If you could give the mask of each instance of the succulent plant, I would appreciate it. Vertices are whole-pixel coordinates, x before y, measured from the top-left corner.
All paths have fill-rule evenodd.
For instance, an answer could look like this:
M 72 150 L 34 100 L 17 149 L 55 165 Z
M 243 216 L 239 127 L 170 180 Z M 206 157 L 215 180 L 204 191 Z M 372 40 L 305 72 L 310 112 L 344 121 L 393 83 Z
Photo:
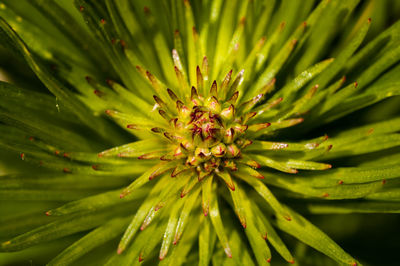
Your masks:
M 0 143 L 4 165 L 0 179 L 0 197 L 3 215 L 0 221 L 0 259 L 7 264 L 28 262 L 55 265 L 131 265 L 143 263 L 150 265 L 280 265 L 286 262 L 304 265 L 327 265 L 333 261 L 346 265 L 361 265 L 307 218 L 312 214 L 326 214 L 329 219 L 343 213 L 399 213 L 400 127 L 399 106 L 400 82 L 400 22 L 396 22 L 400 8 L 399 1 L 266 1 L 181 0 L 159 1 L 114 0 L 0 1 L 0 42 L 10 61 L 6 68 L 8 82 L 0 82 Z M 295 241 L 289 235 L 324 254 L 310 257 L 299 247 L 294 255 L 289 251 Z

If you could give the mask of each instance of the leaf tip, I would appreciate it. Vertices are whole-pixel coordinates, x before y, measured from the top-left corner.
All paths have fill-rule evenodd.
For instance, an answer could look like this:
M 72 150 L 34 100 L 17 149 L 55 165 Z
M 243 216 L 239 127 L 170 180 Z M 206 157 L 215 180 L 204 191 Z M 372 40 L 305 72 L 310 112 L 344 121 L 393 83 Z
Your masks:
M 287 215 L 285 215 L 283 216 L 285 220 L 289 221 L 293 221 L 292 220 L 291 216 Z
M 118 255 L 123 254 L 121 253 L 125 250 L 124 249 L 123 247 L 118 247 L 117 252 Z
M 224 249 L 224 250 L 226 254 L 229 258 L 232 258 L 232 253 L 230 247 L 229 246 Z

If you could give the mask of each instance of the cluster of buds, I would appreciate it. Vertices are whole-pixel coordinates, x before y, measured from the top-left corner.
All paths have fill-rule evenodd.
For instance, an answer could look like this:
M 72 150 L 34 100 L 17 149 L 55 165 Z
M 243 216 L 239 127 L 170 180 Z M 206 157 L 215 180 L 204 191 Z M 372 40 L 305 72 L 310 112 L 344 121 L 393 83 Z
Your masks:
M 237 160 L 242 159 L 241 150 L 252 143 L 251 140 L 246 139 L 246 132 L 249 127 L 247 123 L 250 119 L 256 115 L 256 112 L 246 112 L 260 100 L 261 94 L 250 101 L 236 106 L 238 98 L 239 92 L 235 91 L 225 100 L 218 97 L 217 81 L 213 81 L 208 96 L 202 96 L 194 86 L 191 89 L 191 95 L 182 101 L 172 90 L 168 89 L 169 99 L 162 100 L 159 96 L 153 96 L 159 110 L 158 111 L 161 116 L 166 119 L 169 125 L 169 129 L 164 129 L 156 127 L 151 129 L 153 132 L 163 134 L 173 145 L 173 152 L 161 156 L 160 160 L 182 160 L 182 166 L 173 171 L 172 176 L 175 176 L 184 171 L 189 170 L 193 170 L 197 172 L 198 178 L 200 180 L 214 172 L 221 172 L 226 168 L 232 171 L 237 171 Z M 269 123 L 264 123 L 261 128 L 269 127 Z M 258 123 L 256 127 L 261 127 Z

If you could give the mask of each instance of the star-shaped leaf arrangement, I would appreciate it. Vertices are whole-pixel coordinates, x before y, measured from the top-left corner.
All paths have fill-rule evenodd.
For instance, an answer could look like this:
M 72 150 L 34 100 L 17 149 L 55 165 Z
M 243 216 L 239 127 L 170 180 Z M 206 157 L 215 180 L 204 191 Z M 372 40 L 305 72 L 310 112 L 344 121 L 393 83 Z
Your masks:
M 362 265 L 309 219 L 310 214 L 329 214 L 327 218 L 344 213 L 400 213 L 400 119 L 398 106 L 400 90 L 400 22 L 383 22 L 378 11 L 391 5 L 384 1 L 276 1 L 247 0 L 243 1 L 203 0 L 138 1 L 134 0 L 16 1 L 0 1 L 0 42 L 10 59 L 7 82 L 0 82 L 0 143 L 4 156 L 10 156 L 0 178 L 0 198 L 4 213 L 0 222 L 0 257 L 8 263 L 19 263 L 7 253 L 16 251 L 24 258 L 31 258 L 50 265 L 279 265 L 283 263 L 322 265 L 330 258 L 343 265 Z M 305 253 L 293 248 L 294 238 L 322 253 L 310 258 Z M 396 19 L 396 6 L 384 13 Z

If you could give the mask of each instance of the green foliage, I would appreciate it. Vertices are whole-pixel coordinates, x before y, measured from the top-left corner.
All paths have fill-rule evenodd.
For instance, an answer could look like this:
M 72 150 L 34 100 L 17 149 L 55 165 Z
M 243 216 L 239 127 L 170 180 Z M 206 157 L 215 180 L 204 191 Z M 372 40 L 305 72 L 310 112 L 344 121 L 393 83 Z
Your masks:
M 137 1 L 133 0 L 17 1 L 5 0 L 0 2 L 0 45 L 10 62 L 4 68 L 10 79 L 0 82 L 0 211 L 0 264 L 11 265 L 33 260 L 33 264 L 66 265 L 154 265 L 279 265 L 287 262 L 302 265 L 342 264 L 357 265 L 371 263 L 361 254 L 350 255 L 344 250 L 353 249 L 334 242 L 342 235 L 331 229 L 340 214 L 398 214 L 400 210 L 400 111 L 399 107 L 400 83 L 400 26 L 398 1 L 349 1 L 329 0 L 285 1 L 262 0 L 247 1 L 202 0 Z M 342 234 L 352 239 L 357 230 L 351 228 Z M 357 223 L 358 216 L 349 216 L 349 221 Z M 15 250 L 20 258 L 12 257 Z

